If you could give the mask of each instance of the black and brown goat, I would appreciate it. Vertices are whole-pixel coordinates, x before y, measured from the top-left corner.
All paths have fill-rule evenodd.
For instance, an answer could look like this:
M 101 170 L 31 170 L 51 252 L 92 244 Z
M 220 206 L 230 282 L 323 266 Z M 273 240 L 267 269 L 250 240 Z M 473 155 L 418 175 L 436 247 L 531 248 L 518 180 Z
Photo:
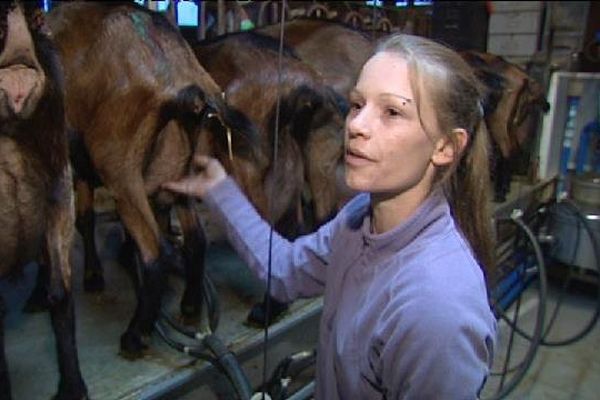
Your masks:
M 339 110 L 345 116 L 348 110 L 348 94 L 354 86 L 363 65 L 374 51 L 375 41 L 370 32 L 365 32 L 339 22 L 320 19 L 301 18 L 291 20 L 285 23 L 283 36 L 285 45 L 293 51 L 296 56 L 311 67 L 322 78 L 324 83 L 333 89 L 336 94 L 336 102 Z M 340 175 L 337 186 L 337 209 L 356 193 L 346 187 Z M 276 24 L 257 29 L 256 32 L 278 39 L 280 35 L 280 25 Z M 338 168 L 338 175 L 343 169 Z
M 485 121 L 494 146 L 492 159 L 495 200 L 500 202 L 505 200 L 510 188 L 510 183 L 512 174 L 510 165 L 515 156 L 521 151 L 526 143 L 532 140 L 535 130 L 537 120 L 541 114 L 549 110 L 549 106 L 542 86 L 528 75 L 522 68 L 497 55 L 472 51 L 465 51 L 460 54 L 470 65 L 487 89 L 486 99 L 483 103 Z
M 74 230 L 74 201 L 71 171 L 68 158 L 68 146 L 63 105 L 63 77 L 55 51 L 46 33 L 41 11 L 29 5 L 24 6 L 16 1 L 0 3 L 0 243 L 0 277 L 19 275 L 27 262 L 40 261 L 39 274 L 47 290 L 52 325 L 55 336 L 60 377 L 56 399 L 87 399 L 87 390 L 80 372 L 76 345 L 75 316 L 72 292 L 70 255 Z M 0 399 L 11 399 L 10 383 L 2 344 L 0 354 Z M 0 338 L 3 342 L 3 323 L 0 317 Z
M 262 150 L 269 161 L 268 168 L 261 170 L 255 165 L 244 165 L 224 159 L 222 161 L 239 183 L 259 212 L 274 225 L 277 231 L 289 238 L 314 230 L 336 212 L 339 195 L 336 173 L 343 153 L 343 116 L 337 105 L 338 96 L 310 66 L 302 61 L 289 49 L 284 49 L 281 60 L 281 74 L 279 70 L 278 41 L 272 38 L 252 32 L 228 35 L 194 45 L 194 51 L 205 68 L 223 88 L 228 104 L 243 114 L 254 124 L 262 144 Z M 260 305 L 252 310 L 249 317 L 250 322 L 264 323 L 264 311 Z M 279 124 L 276 157 L 273 147 L 275 129 L 278 120 Z M 280 116 L 277 120 L 277 101 L 279 95 L 280 102 Z M 272 309 L 283 309 L 277 302 Z
M 228 166 L 260 213 L 279 227 L 280 232 L 291 238 L 299 232 L 290 232 L 288 223 L 299 226 L 301 230 L 312 230 L 330 217 L 335 211 L 337 195 L 336 191 L 335 172 L 343 152 L 343 116 L 337 107 L 337 96 L 311 67 L 298 58 L 288 48 L 284 51 L 281 61 L 281 75 L 278 70 L 278 42 L 272 38 L 251 32 L 233 34 L 197 44 L 192 47 L 203 66 L 223 89 L 228 104 L 244 115 L 253 123 L 261 141 L 263 151 L 269 161 L 269 167 L 258 174 L 251 173 L 255 180 L 247 179 L 247 169 L 223 159 L 224 165 Z M 284 215 L 294 215 L 303 193 L 308 193 L 312 201 L 311 213 L 315 223 L 300 227 L 302 220 L 285 220 Z M 274 159 L 273 145 L 276 120 L 277 96 L 280 100 L 279 132 L 277 153 L 278 159 Z M 277 188 L 276 197 L 272 199 L 273 187 Z M 247 166 L 254 171 L 256 166 Z
M 151 332 L 159 311 L 165 279 L 165 267 L 171 260 L 172 248 L 165 235 L 164 213 L 155 210 L 175 208 L 184 237 L 183 254 L 187 284 L 181 302 L 181 313 L 187 317 L 198 316 L 201 310 L 204 267 L 205 236 L 191 199 L 177 198 L 159 188 L 162 183 L 177 179 L 187 174 L 191 157 L 197 151 L 212 152 L 227 148 L 227 140 L 219 123 L 209 125 L 218 133 L 209 150 L 206 123 L 208 113 L 214 113 L 223 124 L 231 128 L 235 152 L 240 158 L 244 157 L 243 147 L 251 148 L 251 141 L 240 133 L 252 133 L 244 119 L 230 111 L 223 102 L 220 88 L 201 66 L 187 43 L 163 15 L 131 3 L 74 2 L 61 4 L 49 14 L 48 21 L 65 69 L 65 96 L 67 120 L 74 135 L 72 151 L 78 198 L 78 227 L 84 239 L 87 289 L 103 288 L 102 271 L 94 243 L 93 186 L 103 184 L 114 196 L 117 212 L 139 255 L 137 306 L 133 317 L 121 338 L 121 353 L 128 357 L 138 357 L 146 346 L 143 336 Z
M 374 49 L 374 42 L 368 34 L 341 23 L 327 20 L 302 18 L 291 20 L 285 23 L 284 40 L 286 45 L 293 49 L 299 58 L 308 64 L 321 75 L 325 83 L 330 86 L 341 95 L 345 97 L 354 86 L 360 70 Z M 256 31 L 275 38 L 279 37 L 280 28 L 277 24 L 260 28 Z

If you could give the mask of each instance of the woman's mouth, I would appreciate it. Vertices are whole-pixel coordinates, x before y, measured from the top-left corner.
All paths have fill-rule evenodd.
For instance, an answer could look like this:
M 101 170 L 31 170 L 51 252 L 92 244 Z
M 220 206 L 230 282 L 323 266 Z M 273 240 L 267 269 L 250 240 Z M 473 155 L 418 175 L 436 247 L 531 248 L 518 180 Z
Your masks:
M 357 149 L 347 148 L 345 154 L 345 163 L 350 166 L 357 166 L 362 165 L 375 161 L 363 152 Z

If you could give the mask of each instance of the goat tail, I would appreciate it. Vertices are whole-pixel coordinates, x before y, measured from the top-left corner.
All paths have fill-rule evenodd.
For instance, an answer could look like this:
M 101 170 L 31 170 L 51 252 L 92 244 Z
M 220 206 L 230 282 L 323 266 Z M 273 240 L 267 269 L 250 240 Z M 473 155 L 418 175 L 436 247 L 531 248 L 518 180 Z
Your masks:
M 198 85 L 188 85 L 177 92 L 177 94 L 171 99 L 163 104 L 161 115 L 165 121 L 172 119 L 182 120 L 200 118 L 207 104 L 206 101 L 206 96 L 203 90 Z

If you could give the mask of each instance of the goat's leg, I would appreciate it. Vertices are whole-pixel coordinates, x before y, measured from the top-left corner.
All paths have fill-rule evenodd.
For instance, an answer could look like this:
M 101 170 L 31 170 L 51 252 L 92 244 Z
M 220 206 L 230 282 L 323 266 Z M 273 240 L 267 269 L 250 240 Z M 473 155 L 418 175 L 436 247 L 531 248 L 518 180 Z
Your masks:
M 28 299 L 24 308 L 24 312 L 33 313 L 44 311 L 48 311 L 50 307 L 48 296 L 49 269 L 48 265 L 42 263 L 38 263 L 38 270 L 34 287 Z
M 158 315 L 165 286 L 165 279 L 164 266 L 168 258 L 167 246 L 160 243 L 158 226 L 154 217 L 143 186 L 142 181 L 125 180 L 128 184 L 118 188 L 112 188 L 115 194 L 117 210 L 127 232 L 133 239 L 140 255 L 137 273 L 138 277 L 137 303 L 134 315 L 129 324 L 126 331 L 122 334 L 120 342 L 122 355 L 128 358 L 138 358 L 147 346 L 141 336 L 150 334 Z
M 303 156 L 305 163 L 306 178 L 310 191 L 310 197 L 313 203 L 314 216 L 313 217 L 314 225 L 309 227 L 308 232 L 312 231 L 328 220 L 335 214 L 340 195 L 338 192 L 336 173 L 338 167 L 343 153 L 343 138 L 330 131 L 324 128 L 318 130 L 310 137 L 307 145 L 303 152 Z
M 11 391 L 9 375 L 7 367 L 5 354 L 4 347 L 4 319 L 6 312 L 5 304 L 3 299 L 0 295 L 0 398 L 10 400 L 11 398 Z
M 184 318 L 193 318 L 200 317 L 203 299 L 203 284 L 205 269 L 205 264 L 206 238 L 201 222 L 194 208 L 193 200 L 185 198 L 178 201 L 176 205 L 176 210 L 184 238 L 183 252 L 185 269 L 186 285 L 180 305 L 181 312 Z
M 508 194 L 510 190 L 511 174 L 510 162 L 499 153 L 498 152 L 493 169 L 494 173 L 494 201 L 499 203 L 506 201 Z
M 78 359 L 77 350 L 75 328 L 75 317 L 73 297 L 71 292 L 66 292 L 64 296 L 60 299 L 55 299 L 50 309 L 52 326 L 55 333 L 57 354 L 60 378 L 58 392 L 54 399 L 55 400 L 87 399 L 87 390 L 81 375 Z
M 77 195 L 77 202 L 76 207 L 77 213 L 76 226 L 82 238 L 84 249 L 84 289 L 89 292 L 98 292 L 103 290 L 105 285 L 102 266 L 100 262 L 95 243 L 95 225 L 94 198 L 93 187 L 87 182 L 83 180 L 75 180 L 75 188 Z
M 60 201 L 51 206 L 46 236 L 44 253 L 45 263 L 50 269 L 50 277 L 48 290 L 50 306 L 51 320 L 56 342 L 57 356 L 59 367 L 60 379 L 56 399 L 61 400 L 83 399 L 87 398 L 87 390 L 80 371 L 76 342 L 75 321 L 75 316 L 72 292 L 72 280 L 70 258 L 74 228 L 74 209 L 70 169 L 66 167 L 66 172 L 62 179 L 60 186 Z
M 165 246 L 167 251 L 170 256 L 168 260 L 168 264 L 169 272 L 174 272 L 179 275 L 183 275 L 184 267 L 184 262 L 181 255 L 179 238 L 177 237 L 171 222 L 171 216 L 173 208 L 171 204 L 165 205 L 153 203 L 153 212 L 163 239 L 160 243 Z

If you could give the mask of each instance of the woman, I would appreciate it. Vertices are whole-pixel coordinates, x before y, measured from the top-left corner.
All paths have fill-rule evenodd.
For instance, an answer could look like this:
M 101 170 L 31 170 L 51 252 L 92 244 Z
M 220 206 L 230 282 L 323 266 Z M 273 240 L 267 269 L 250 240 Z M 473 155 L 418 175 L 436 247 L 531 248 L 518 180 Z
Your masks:
M 345 179 L 350 188 L 361 192 L 341 209 L 335 218 L 316 232 L 291 242 L 275 235 L 272 251 L 272 294 L 281 301 L 324 294 L 324 306 L 320 324 L 316 398 L 325 399 L 475 399 L 485 381 L 492 358 L 496 324 L 488 304 L 484 268 L 492 267 L 492 244 L 488 196 L 487 136 L 482 119 L 480 86 L 467 64 L 454 52 L 425 38 L 395 34 L 380 44 L 372 57 L 367 61 L 350 96 L 351 108 L 346 120 Z M 201 197 L 224 224 L 229 240 L 261 280 L 267 276 L 269 225 L 262 221 L 217 160 L 203 157 L 196 160 L 203 169 L 199 174 L 164 186 L 172 191 Z

